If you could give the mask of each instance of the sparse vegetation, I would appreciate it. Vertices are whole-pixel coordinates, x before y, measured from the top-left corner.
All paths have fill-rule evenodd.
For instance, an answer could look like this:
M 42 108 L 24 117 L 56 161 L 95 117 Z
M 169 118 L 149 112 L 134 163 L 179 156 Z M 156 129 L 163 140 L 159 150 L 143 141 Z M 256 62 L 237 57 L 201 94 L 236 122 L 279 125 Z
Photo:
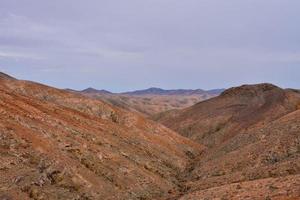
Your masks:
M 135 114 L 97 100 L 30 82 L 0 78 L 0 111 L 5 117 L 0 118 L 0 194 L 6 198 L 27 199 L 84 199 L 88 200 L 105 199 L 201 199 L 209 198 L 234 199 L 238 194 L 240 198 L 281 197 L 283 192 L 291 197 L 299 196 L 300 165 L 299 136 L 300 112 L 296 108 L 300 101 L 299 93 L 291 90 L 284 90 L 272 85 L 245 86 L 228 90 L 218 97 L 195 105 L 183 110 L 173 110 L 159 114 L 156 119 L 185 136 L 184 137 L 157 123 Z M 137 104 L 142 100 L 141 108 L 156 104 L 152 97 L 134 99 Z M 181 99 L 175 103 L 169 100 L 160 105 L 165 109 L 172 107 L 179 107 L 187 101 Z M 127 101 L 134 102 L 128 96 Z M 51 95 L 45 99 L 45 95 Z

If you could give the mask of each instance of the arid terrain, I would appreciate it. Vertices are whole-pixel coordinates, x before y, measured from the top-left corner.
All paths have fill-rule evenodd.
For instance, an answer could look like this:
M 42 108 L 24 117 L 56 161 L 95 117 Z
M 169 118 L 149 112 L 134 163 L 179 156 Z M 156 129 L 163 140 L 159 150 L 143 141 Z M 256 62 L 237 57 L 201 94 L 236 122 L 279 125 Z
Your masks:
M 168 127 L 176 131 L 182 135 L 205 146 L 206 150 L 198 157 L 194 161 L 185 177 L 187 185 L 190 189 L 187 195 L 183 195 L 182 199 L 212 199 L 216 198 L 231 199 L 300 199 L 300 91 L 288 89 L 285 90 L 270 84 L 260 84 L 256 85 L 249 85 L 228 89 L 219 96 L 210 100 L 202 102 L 183 110 L 163 113 L 155 118 Z
M 104 90 L 97 90 L 92 88 L 88 88 L 82 91 L 74 91 L 93 98 L 102 100 L 109 104 L 134 112 L 138 113 L 146 117 L 150 117 L 157 114 L 161 112 L 167 111 L 175 109 L 181 109 L 186 108 L 204 100 L 217 96 L 224 90 L 222 89 L 218 89 L 205 91 L 200 89 L 194 90 L 165 90 L 158 88 L 150 88 L 145 90 L 141 90 L 129 92 L 119 93 L 112 93 L 108 91 Z
M 15 199 L 54 200 L 59 199 L 82 200 L 117 199 L 148 200 L 152 199 L 165 200 L 211 199 L 288 200 L 300 199 L 300 91 L 291 89 L 283 89 L 270 84 L 245 85 L 227 90 L 220 95 L 180 110 L 168 110 L 189 106 L 192 102 L 163 109 L 156 105 L 157 98 L 164 98 L 158 94 L 150 101 L 156 108 L 145 107 L 137 98 L 147 98 L 138 93 L 118 106 L 102 96 L 97 97 L 93 92 L 86 91 L 88 95 L 72 91 L 61 90 L 33 82 L 18 80 L 0 72 L 0 199 L 11 200 Z M 153 120 L 147 119 L 144 115 L 152 115 Z M 139 105 L 142 110 L 132 106 Z M 161 110 L 166 112 L 155 114 Z
M 182 189 L 181 184 L 177 178 L 186 168 L 192 157 L 197 155 L 205 148 L 200 145 L 187 139 L 156 123 L 147 120 L 137 115 L 110 106 L 100 101 L 35 83 L 24 81 L 19 81 L 2 74 L 0 81 L 1 100 L 0 105 L 1 118 L 0 125 L 1 134 L 0 159 L 0 188 L 1 198 L 20 199 L 153 199 L 166 197 L 171 193 Z

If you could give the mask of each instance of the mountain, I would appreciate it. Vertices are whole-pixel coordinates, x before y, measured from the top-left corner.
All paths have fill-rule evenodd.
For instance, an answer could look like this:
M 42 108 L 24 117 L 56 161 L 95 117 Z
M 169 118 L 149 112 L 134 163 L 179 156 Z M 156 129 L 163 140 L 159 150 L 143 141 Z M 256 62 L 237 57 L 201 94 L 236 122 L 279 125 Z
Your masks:
M 170 90 L 166 90 L 159 88 L 152 87 L 144 90 L 137 90 L 135 91 L 122 93 L 122 94 L 131 95 L 184 95 L 198 95 L 211 94 L 215 94 L 217 95 L 221 93 L 221 92 L 225 90 L 223 89 L 209 90 L 207 91 L 200 89 L 193 90 L 189 89 L 180 89 Z
M 214 97 L 220 94 L 224 89 L 220 89 L 205 91 L 200 89 L 196 90 L 186 90 L 182 89 L 174 90 L 165 90 L 158 88 L 151 88 L 144 90 L 140 90 L 131 92 L 119 93 L 111 93 L 107 91 L 103 90 L 98 90 L 91 88 L 89 88 L 82 91 L 76 91 L 93 98 L 102 100 L 114 106 L 117 106 L 124 109 L 141 114 L 148 117 L 164 111 L 176 109 L 180 109 L 188 107 L 194 104 L 207 99 Z
M 219 95 L 224 91 L 226 90 L 224 89 L 211 89 L 213 90 L 208 90 L 205 92 L 211 95 L 215 95 L 218 96 Z
M 89 93 L 87 94 L 91 93 L 94 94 L 92 93 L 97 94 L 112 94 L 112 93 L 106 90 L 99 90 L 92 88 L 88 88 L 83 90 L 80 92 L 85 93 Z
M 226 90 L 219 96 L 199 103 L 191 107 L 182 110 L 163 113 L 156 116 L 156 120 L 184 136 L 206 146 L 206 150 L 199 158 L 195 159 L 190 169 L 190 173 L 182 179 L 187 180 L 186 187 L 191 189 L 189 193 L 184 195 L 179 199 L 201 199 L 218 197 L 225 199 L 293 199 L 300 196 L 300 94 L 298 90 L 283 89 L 270 84 L 258 84 L 256 85 L 245 85 Z
M 0 199 L 48 199 L 52 200 L 65 199 L 83 199 L 87 200 L 116 199 L 148 200 L 152 199 L 169 200 L 212 199 L 297 200 L 300 196 L 300 91 L 292 89 L 283 89 L 271 84 L 244 85 L 226 90 L 220 95 L 184 109 L 168 111 L 157 115 L 155 119 L 166 126 L 145 118 L 141 115 L 74 91 L 61 90 L 33 82 L 18 80 L 2 73 L 0 79 L 0 174 Z
M 206 144 L 211 143 L 214 145 L 219 143 L 212 138 L 205 139 L 207 134 L 211 132 L 230 133 L 235 130 L 245 129 L 253 125 L 266 123 L 278 118 L 296 109 L 298 105 L 299 92 L 295 90 L 285 90 L 270 84 L 259 84 L 257 85 L 246 85 L 239 87 L 231 88 L 225 91 L 219 96 L 206 101 L 201 102 L 183 110 L 159 114 L 156 119 L 167 126 L 179 132 L 183 135 Z
M 177 177 L 184 172 L 191 159 L 203 151 L 204 147 L 183 137 L 164 127 L 140 116 L 85 96 L 64 90 L 57 89 L 33 82 L 12 79 L 7 76 L 0 76 L 0 83 L 0 138 L 0 199 L 137 199 L 157 199 L 164 198 L 182 189 L 180 181 Z

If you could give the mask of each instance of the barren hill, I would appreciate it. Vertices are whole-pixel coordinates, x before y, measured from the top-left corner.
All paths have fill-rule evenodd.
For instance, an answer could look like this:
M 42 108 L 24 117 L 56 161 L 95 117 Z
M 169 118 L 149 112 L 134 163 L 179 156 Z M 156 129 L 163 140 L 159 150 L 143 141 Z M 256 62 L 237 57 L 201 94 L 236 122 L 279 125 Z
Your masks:
M 161 113 L 154 118 L 169 127 L 177 131 L 183 135 L 205 144 L 209 146 L 218 144 L 224 140 L 228 139 L 240 130 L 248 128 L 252 126 L 266 123 L 274 120 L 297 109 L 298 110 L 300 93 L 294 90 L 285 90 L 270 84 L 261 84 L 257 85 L 246 85 L 239 87 L 229 89 L 225 91 L 219 96 L 203 102 L 201 102 L 191 107 L 182 110 L 171 112 Z M 223 135 L 220 137 L 217 135 Z
M 176 177 L 185 170 L 192 156 L 196 156 L 203 150 L 202 146 L 182 137 L 166 128 L 136 115 L 109 105 L 98 100 L 90 99 L 84 96 L 60 90 L 36 83 L 11 79 L 6 76 L 0 76 L 0 110 L 1 114 L 0 125 L 0 199 L 156 199 L 165 197 L 181 189 L 181 185 Z
M 191 188 L 189 194 L 183 196 L 179 199 L 200 199 L 217 197 L 225 199 L 257 199 L 261 200 L 268 199 L 300 199 L 300 110 L 297 110 L 269 123 L 261 126 L 256 126 L 240 132 L 228 141 L 213 149 L 206 152 L 203 157 L 194 163 L 190 173 L 186 179 L 189 180 L 186 187 Z
M 295 90 L 285 90 L 270 84 L 259 84 L 257 85 L 246 85 L 227 90 L 217 97 L 197 104 L 189 108 L 179 111 L 160 114 L 156 119 L 185 136 L 205 145 L 207 149 L 194 163 L 190 168 L 190 172 L 185 178 L 191 194 L 185 195 L 180 199 L 200 199 L 218 197 L 226 199 L 288 199 L 288 196 L 300 198 L 300 93 Z

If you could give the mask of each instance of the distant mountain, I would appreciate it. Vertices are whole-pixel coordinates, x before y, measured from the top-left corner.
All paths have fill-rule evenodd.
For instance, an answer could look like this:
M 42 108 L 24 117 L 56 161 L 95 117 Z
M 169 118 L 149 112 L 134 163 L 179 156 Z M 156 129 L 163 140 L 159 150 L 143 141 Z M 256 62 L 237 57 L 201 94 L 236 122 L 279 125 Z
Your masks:
M 194 89 L 196 90 L 190 89 L 175 89 L 167 90 L 159 88 L 152 87 L 144 90 L 139 90 L 128 92 L 123 93 L 121 94 L 132 95 L 194 95 L 213 94 L 219 94 L 224 91 L 224 89 L 220 89 L 210 90 L 206 91 L 201 89 Z
M 222 93 L 225 89 L 214 89 L 210 90 L 196 89 L 172 89 L 168 90 L 160 88 L 152 87 L 147 89 L 131 91 L 118 93 L 114 93 L 103 89 L 100 90 L 90 87 L 83 90 L 76 92 L 95 94 L 108 94 L 127 95 L 134 95 L 138 96 L 149 95 L 187 95 L 185 96 L 194 95 L 202 95 L 206 94 L 213 95 L 218 95 Z M 73 90 L 69 89 L 67 89 L 71 91 Z
M 225 89 L 219 89 L 204 91 L 206 90 L 198 89 L 194 90 L 190 89 L 183 89 L 165 90 L 160 88 L 156 88 L 152 87 L 147 89 L 121 93 L 114 93 L 104 90 L 99 90 L 92 88 L 88 88 L 84 90 L 75 92 L 83 94 L 93 98 L 102 100 L 112 105 L 120 107 L 127 110 L 136 112 L 146 116 L 151 116 L 156 114 L 162 112 L 175 109 L 180 109 L 188 107 L 193 105 L 199 102 L 219 95 Z
M 80 92 L 85 93 L 91 93 L 106 94 L 114 94 L 109 91 L 105 90 L 101 89 L 103 90 L 98 90 L 90 87 L 90 88 L 85 89 Z
M 225 89 L 214 89 L 210 90 L 207 90 L 206 93 L 213 95 L 220 95 L 223 91 L 224 93 Z

